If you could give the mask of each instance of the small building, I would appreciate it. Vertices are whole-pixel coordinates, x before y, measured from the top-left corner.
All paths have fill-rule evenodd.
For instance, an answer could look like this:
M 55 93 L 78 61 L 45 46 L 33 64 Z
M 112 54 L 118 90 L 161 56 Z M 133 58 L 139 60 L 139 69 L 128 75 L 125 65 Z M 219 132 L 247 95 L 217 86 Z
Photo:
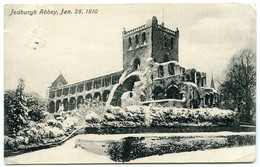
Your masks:
M 123 70 L 118 72 L 90 79 L 80 82 L 72 84 L 68 84 L 61 73 L 48 89 L 48 94 L 49 112 L 57 112 L 61 106 L 64 111 L 77 109 L 81 104 L 85 104 L 94 99 L 98 101 L 106 103 L 106 105 L 125 106 L 134 104 L 147 105 L 157 105 L 183 107 L 187 108 L 212 107 L 217 105 L 217 91 L 213 88 L 206 88 L 206 73 L 198 71 L 195 69 L 187 69 L 179 64 L 179 39 L 180 33 L 178 29 L 172 30 L 164 27 L 164 24 L 158 24 L 157 18 L 154 16 L 143 25 L 134 29 L 127 31 L 124 29 L 122 33 L 123 41 Z

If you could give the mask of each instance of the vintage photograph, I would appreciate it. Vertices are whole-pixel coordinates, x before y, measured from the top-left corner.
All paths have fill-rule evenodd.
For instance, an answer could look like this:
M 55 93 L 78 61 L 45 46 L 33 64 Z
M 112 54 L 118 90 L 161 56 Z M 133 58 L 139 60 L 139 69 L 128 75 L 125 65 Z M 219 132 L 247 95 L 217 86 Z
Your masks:
M 175 4 L 132 4 L 36 5 L 5 5 L 4 12 L 4 146 L 4 164 L 73 164 L 172 163 L 248 163 L 256 161 L 256 8 L 254 4 L 226 3 L 211 4 L 199 3 Z

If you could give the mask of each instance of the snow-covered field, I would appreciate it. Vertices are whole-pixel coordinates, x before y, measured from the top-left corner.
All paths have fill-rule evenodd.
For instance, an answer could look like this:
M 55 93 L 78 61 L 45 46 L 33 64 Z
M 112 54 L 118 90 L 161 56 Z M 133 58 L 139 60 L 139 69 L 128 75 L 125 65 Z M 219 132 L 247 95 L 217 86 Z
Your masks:
M 190 135 L 194 136 L 217 135 L 231 135 L 236 133 L 230 132 L 216 132 L 214 133 L 175 133 L 171 134 L 167 133 L 149 134 L 137 134 L 103 135 L 96 135 L 92 134 L 84 135 L 78 135 L 64 143 L 63 145 L 52 148 L 37 151 L 23 154 L 18 156 L 10 157 L 5 158 L 5 164 L 47 164 L 88 163 L 116 163 L 110 159 L 109 156 L 95 154 L 80 148 L 75 148 L 75 140 L 78 139 L 101 140 L 117 140 L 129 136 L 185 136 Z M 157 163 L 172 163 L 213 162 L 251 162 L 255 160 L 256 152 L 256 146 L 244 146 L 242 147 L 228 148 L 224 148 L 211 150 L 180 153 L 165 154 L 160 156 L 153 156 L 142 158 L 136 159 L 129 162 L 131 163 L 146 163 L 150 162 Z M 241 132 L 241 134 L 251 134 L 255 132 Z

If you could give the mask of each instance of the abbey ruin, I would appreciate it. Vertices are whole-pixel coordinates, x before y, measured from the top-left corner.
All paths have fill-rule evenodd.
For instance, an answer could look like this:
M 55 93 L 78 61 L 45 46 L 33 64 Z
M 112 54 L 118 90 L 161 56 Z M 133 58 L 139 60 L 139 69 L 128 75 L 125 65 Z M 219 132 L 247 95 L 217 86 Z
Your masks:
M 218 105 L 218 94 L 214 87 L 207 87 L 206 80 L 206 73 L 198 71 L 195 69 L 187 69 L 179 64 L 179 54 L 178 50 L 179 32 L 178 28 L 174 31 L 165 27 L 164 24 L 159 25 L 156 17 L 152 17 L 152 19 L 147 21 L 146 24 L 129 31 L 123 30 L 122 34 L 123 40 L 123 70 L 118 72 L 72 84 L 68 84 L 61 73 L 48 89 L 48 105 L 50 113 L 57 112 L 61 106 L 64 111 L 73 110 L 80 107 L 82 104 L 86 104 L 92 100 L 102 102 L 107 105 L 119 106 L 136 105 L 152 105 L 169 106 L 189 108 L 208 107 L 213 107 Z

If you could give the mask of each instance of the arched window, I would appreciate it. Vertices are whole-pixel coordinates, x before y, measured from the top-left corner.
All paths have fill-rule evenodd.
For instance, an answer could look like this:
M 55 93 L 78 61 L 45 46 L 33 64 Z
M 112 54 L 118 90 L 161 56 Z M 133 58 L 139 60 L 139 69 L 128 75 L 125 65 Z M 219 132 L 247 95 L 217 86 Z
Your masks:
M 138 46 L 139 40 L 139 36 L 137 35 L 135 35 L 135 42 Z
M 132 45 L 132 40 L 130 36 L 128 39 L 128 47 L 130 48 Z
M 205 102 L 204 101 L 205 105 L 209 105 L 209 95 L 207 93 L 205 96 L 205 100 L 204 98 Z
M 171 37 L 171 49 L 175 48 L 174 47 L 174 39 L 175 38 Z
M 163 77 L 164 75 L 164 70 L 162 65 L 159 65 L 158 70 L 158 75 L 159 77 Z
M 140 59 L 136 58 L 133 62 L 133 69 L 135 70 L 139 69 L 140 65 Z
M 77 86 L 77 92 L 82 92 L 84 88 L 84 84 L 81 84 Z
M 168 36 L 164 35 L 164 47 L 167 47 L 167 37 Z
M 58 89 L 56 93 L 58 98 L 59 97 L 62 95 L 62 90 L 60 89 L 59 91 Z
M 185 77 L 185 81 L 186 81 L 190 82 L 191 80 L 190 74 L 186 74 Z
M 190 74 L 191 76 L 190 80 L 191 78 L 191 82 L 195 83 L 195 78 L 196 80 L 195 76 L 196 70 L 194 69 L 192 69 Z
M 143 45 L 146 41 L 146 33 L 144 31 L 142 34 L 142 43 Z
M 51 91 L 53 92 L 49 92 L 49 98 L 54 98 L 55 96 L 55 91 Z
M 153 90 L 154 98 L 154 100 L 165 99 L 164 92 L 164 90 L 160 87 L 159 86 L 157 87 Z
M 72 86 L 71 88 L 70 86 L 70 94 L 74 94 L 76 91 L 76 86 Z
M 170 75 L 175 75 L 174 67 L 174 63 L 170 63 L 168 66 L 168 70 Z
M 163 57 L 163 61 L 166 62 L 170 61 L 169 60 L 168 55 L 166 53 Z
M 213 101 L 214 97 L 212 93 L 210 93 L 209 100 L 209 104 L 212 108 L 213 104 Z
M 55 102 L 53 101 L 51 101 L 49 105 L 49 111 L 50 113 L 54 113 L 55 111 Z
M 64 88 L 63 91 L 63 95 L 68 95 L 69 91 L 69 88 Z
M 63 101 L 63 103 L 64 111 L 68 111 L 69 103 L 68 104 L 68 99 L 66 97 Z
M 83 105 L 81 104 L 84 104 L 84 100 L 83 96 L 78 96 L 77 101 L 77 108 L 79 108 Z
M 109 90 L 105 90 L 102 95 L 102 101 L 105 102 L 108 100 L 110 92 Z
M 69 103 L 69 110 L 74 110 L 76 107 L 76 101 L 75 97 L 71 97 Z
M 179 91 L 177 87 L 178 86 L 172 86 L 166 90 L 166 98 L 169 99 L 180 99 L 180 96 Z
M 59 110 L 61 106 L 62 105 L 61 100 L 57 100 L 56 103 L 56 112 L 59 111 Z
M 181 73 L 185 73 L 185 68 L 181 69 L 184 71 Z
M 97 91 L 94 95 L 94 99 L 99 100 L 101 100 L 101 94 L 98 92 Z
M 201 85 L 201 76 L 200 72 L 196 72 L 196 81 L 198 86 L 200 87 Z
M 87 94 L 85 98 L 85 99 L 90 100 L 92 100 L 92 95 L 91 94 Z

